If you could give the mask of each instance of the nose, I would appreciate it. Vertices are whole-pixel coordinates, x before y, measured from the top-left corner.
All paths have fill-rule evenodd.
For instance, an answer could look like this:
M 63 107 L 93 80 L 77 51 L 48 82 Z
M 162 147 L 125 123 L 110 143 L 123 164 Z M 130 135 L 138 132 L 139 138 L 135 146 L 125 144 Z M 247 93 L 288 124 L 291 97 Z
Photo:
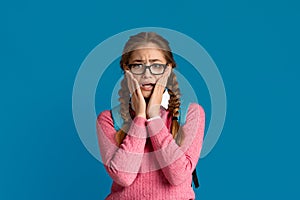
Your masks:
M 145 73 L 143 75 L 144 79 L 146 77 L 151 77 L 152 75 L 152 73 L 151 73 L 149 68 L 148 67 L 145 71 Z

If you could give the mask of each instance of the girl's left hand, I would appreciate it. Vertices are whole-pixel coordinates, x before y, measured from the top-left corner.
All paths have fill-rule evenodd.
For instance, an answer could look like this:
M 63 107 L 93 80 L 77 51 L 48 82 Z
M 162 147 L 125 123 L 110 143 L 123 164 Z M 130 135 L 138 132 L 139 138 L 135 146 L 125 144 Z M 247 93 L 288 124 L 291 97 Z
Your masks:
M 146 114 L 147 114 L 147 118 L 151 118 L 157 116 L 159 116 L 160 112 L 160 108 L 163 94 L 167 84 L 168 79 L 172 70 L 172 68 L 171 66 L 167 66 L 163 75 L 158 80 L 156 83 L 155 87 L 148 104 Z

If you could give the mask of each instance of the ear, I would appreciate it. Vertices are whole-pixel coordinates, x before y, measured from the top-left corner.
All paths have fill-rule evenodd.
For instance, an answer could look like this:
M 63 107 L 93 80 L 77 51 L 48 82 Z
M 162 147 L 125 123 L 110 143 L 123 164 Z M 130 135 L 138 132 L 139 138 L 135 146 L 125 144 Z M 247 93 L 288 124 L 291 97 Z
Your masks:
M 166 65 L 172 67 L 170 68 L 174 68 L 174 67 L 171 62 Z
M 129 67 L 125 64 L 122 65 L 123 70 L 129 70 Z

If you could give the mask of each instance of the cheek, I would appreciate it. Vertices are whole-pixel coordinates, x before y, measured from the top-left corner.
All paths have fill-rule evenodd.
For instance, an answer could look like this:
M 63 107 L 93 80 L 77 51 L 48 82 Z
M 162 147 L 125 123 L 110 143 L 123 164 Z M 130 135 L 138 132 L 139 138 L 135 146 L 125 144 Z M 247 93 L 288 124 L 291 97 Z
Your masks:
M 139 82 L 140 82 L 140 76 L 138 75 L 134 75 L 133 73 L 133 77 Z

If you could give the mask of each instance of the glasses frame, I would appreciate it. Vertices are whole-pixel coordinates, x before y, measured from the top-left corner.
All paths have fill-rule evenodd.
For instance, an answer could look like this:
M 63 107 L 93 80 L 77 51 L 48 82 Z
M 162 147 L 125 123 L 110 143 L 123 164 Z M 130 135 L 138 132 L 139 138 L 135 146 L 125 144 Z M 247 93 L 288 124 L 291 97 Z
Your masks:
M 148 70 L 149 68 L 150 73 L 153 75 L 160 75 L 164 73 L 166 68 L 167 68 L 168 63 L 165 64 L 155 63 L 148 65 L 148 66 L 144 64 L 140 64 L 137 63 L 133 64 L 129 64 L 127 65 L 129 68 L 132 74 L 139 75 L 141 75 L 145 73 L 147 68 Z M 163 67 L 163 72 L 158 74 L 156 74 L 152 73 L 151 68 L 153 65 L 162 65 Z M 136 73 L 132 72 L 131 68 L 132 68 L 133 65 L 142 65 L 144 67 L 144 71 L 141 73 Z

